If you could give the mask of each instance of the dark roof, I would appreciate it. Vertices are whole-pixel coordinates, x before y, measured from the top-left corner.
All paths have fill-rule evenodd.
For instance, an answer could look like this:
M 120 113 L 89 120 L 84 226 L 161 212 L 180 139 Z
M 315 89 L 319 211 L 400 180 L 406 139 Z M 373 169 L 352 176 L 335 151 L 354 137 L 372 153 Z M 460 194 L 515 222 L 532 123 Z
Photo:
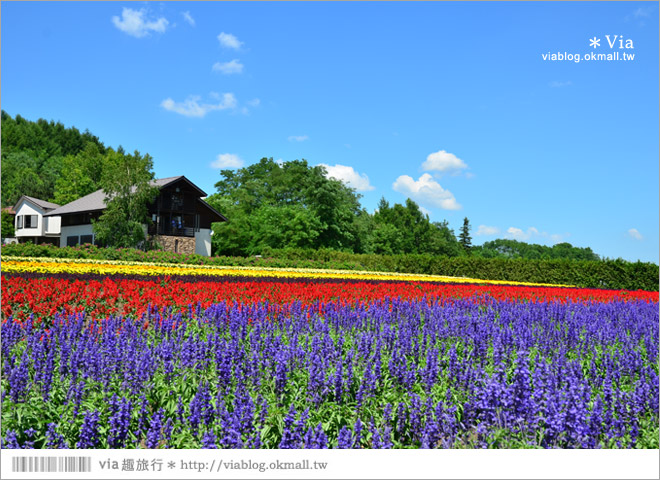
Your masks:
M 105 201 L 106 197 L 102 189 L 100 189 L 54 210 L 44 216 L 52 216 L 77 213 L 91 211 L 96 211 L 105 209 L 106 205 Z
M 169 177 L 155 180 L 151 182 L 155 186 L 162 188 L 175 183 L 179 181 L 184 181 L 191 187 L 198 192 L 199 196 L 205 197 L 207 194 L 184 176 Z
M 157 186 L 161 188 L 174 182 L 182 178 L 186 178 L 183 176 L 176 176 L 172 177 L 169 177 L 158 179 L 153 180 L 151 183 L 152 185 Z
M 222 221 L 227 222 L 228 220 L 225 216 L 220 213 L 209 204 L 203 200 L 202 199 L 198 199 L 200 203 L 201 203 L 213 213 L 219 217 L 221 222 Z
M 46 216 L 52 216 L 70 214 L 102 210 L 106 208 L 106 201 L 107 197 L 104 193 L 101 189 L 71 202 L 50 212 Z M 188 184 L 202 196 L 206 196 L 205 192 L 191 182 L 184 176 L 170 177 L 152 180 L 151 184 L 161 189 L 182 180 Z M 216 213 L 226 220 L 226 218 L 221 215 L 205 202 L 204 203 Z
M 17 206 L 22 199 L 26 199 L 38 206 L 46 211 L 56 209 L 60 207 L 60 205 L 50 202 L 49 202 L 36 198 L 25 195 L 23 195 L 16 204 Z

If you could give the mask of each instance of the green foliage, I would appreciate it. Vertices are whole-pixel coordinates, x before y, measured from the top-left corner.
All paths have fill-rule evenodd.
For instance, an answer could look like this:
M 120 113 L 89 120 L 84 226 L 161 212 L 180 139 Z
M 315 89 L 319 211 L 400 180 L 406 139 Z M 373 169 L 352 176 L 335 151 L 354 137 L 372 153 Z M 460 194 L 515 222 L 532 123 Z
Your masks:
M 437 255 L 442 255 L 452 257 L 464 256 L 465 252 L 456 238 L 453 230 L 449 228 L 448 222 L 445 220 L 442 222 L 434 222 L 433 225 L 434 228 L 431 243 L 430 253 Z
M 19 115 L 14 118 L 2 110 L 2 207 L 14 205 L 22 195 L 27 195 L 61 204 L 55 200 L 57 188 L 56 184 L 61 175 L 66 174 L 64 158 L 68 156 L 76 156 L 93 145 L 101 155 L 105 154 L 106 149 L 99 139 L 87 131 L 82 133 L 74 127 L 66 128 L 60 123 L 40 119 L 35 122 L 24 119 Z M 77 198 L 85 194 L 80 194 Z
M 280 165 L 271 159 L 263 158 L 259 162 L 236 171 L 222 170 L 223 180 L 216 183 L 217 193 L 206 200 L 229 218 L 230 222 L 214 225 L 213 250 L 221 254 L 246 255 L 258 253 L 266 247 L 275 248 L 287 247 L 314 248 L 322 247 L 353 250 L 356 244 L 356 227 L 355 218 L 359 211 L 359 196 L 338 180 L 326 178 L 324 167 L 310 167 L 305 160 L 296 160 Z
M 369 254 L 406 254 L 464 255 L 464 253 L 446 222 L 432 224 L 416 203 L 409 199 L 403 205 L 397 204 L 391 206 L 383 197 L 375 214 L 371 215 L 359 206 L 359 195 L 338 180 L 328 179 L 324 167 L 310 167 L 304 159 L 280 164 L 263 157 L 259 162 L 237 171 L 221 170 L 223 179 L 216 184 L 218 192 L 206 200 L 230 219 L 228 223 L 214 224 L 213 249 L 215 253 L 226 255 L 249 255 L 260 254 L 266 249 L 296 248 L 311 249 L 328 248 L 340 251 Z
M 375 230 L 373 243 L 374 252 L 379 253 L 399 254 L 404 253 L 428 253 L 428 248 L 431 243 L 432 231 L 428 216 L 422 213 L 417 204 L 408 198 L 405 205 L 396 204 L 390 208 L 388 201 L 382 198 L 374 215 Z
M 103 191 L 109 200 L 105 209 L 99 219 L 92 224 L 99 243 L 110 246 L 135 248 L 145 240 L 145 233 L 142 225 L 151 221 L 148 216 L 148 205 L 158 194 L 158 188 L 149 184 L 154 179 L 152 158 L 148 154 L 141 156 L 136 150 L 132 156 L 111 150 L 108 154 L 107 163 L 103 172 L 101 180 Z
M 589 248 L 574 247 L 569 243 L 562 243 L 556 244 L 551 247 L 542 245 L 525 243 L 514 240 L 504 239 L 497 239 L 472 248 L 473 254 L 483 258 L 517 258 L 546 260 L 559 259 L 597 261 L 601 258 Z
M 62 161 L 62 170 L 55 183 L 54 203 L 64 205 L 93 192 L 101 188 L 101 178 L 103 173 L 104 167 L 116 153 L 109 151 L 107 155 L 103 155 L 96 144 L 92 143 L 88 143 L 83 150 L 76 155 L 67 155 Z
M 459 238 L 459 242 L 464 250 L 469 253 L 471 250 L 472 246 L 470 232 L 471 228 L 469 224 L 469 219 L 465 216 L 462 226 L 460 230 Z
M 52 194 L 52 190 L 49 188 L 48 181 L 41 173 L 43 163 L 41 159 L 34 157 L 27 153 L 23 152 L 10 153 L 5 155 L 3 150 L 2 157 L 2 174 L 1 178 L 2 190 L 2 207 L 16 205 L 21 196 L 25 195 L 37 198 L 44 199 L 49 198 Z
M 15 216 L 4 210 L 2 210 L 1 215 L 1 237 L 3 238 L 14 237 L 15 234 L 14 221 Z

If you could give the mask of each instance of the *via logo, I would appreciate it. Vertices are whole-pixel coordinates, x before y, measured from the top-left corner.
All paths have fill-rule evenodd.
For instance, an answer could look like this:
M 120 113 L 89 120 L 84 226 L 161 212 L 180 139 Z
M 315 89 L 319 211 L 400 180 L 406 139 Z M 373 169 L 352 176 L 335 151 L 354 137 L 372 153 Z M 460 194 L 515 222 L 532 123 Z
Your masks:
M 621 35 L 606 35 L 605 37 L 610 49 L 618 48 L 619 49 L 634 49 L 633 39 L 626 39 Z M 601 39 L 595 36 L 589 40 L 589 46 L 595 48 L 602 46 L 600 45 Z

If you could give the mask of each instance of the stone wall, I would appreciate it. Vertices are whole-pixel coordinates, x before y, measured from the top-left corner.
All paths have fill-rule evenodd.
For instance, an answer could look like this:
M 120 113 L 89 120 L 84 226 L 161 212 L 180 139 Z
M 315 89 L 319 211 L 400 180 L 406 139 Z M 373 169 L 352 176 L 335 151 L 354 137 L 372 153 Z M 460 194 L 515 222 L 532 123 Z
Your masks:
M 191 237 L 168 236 L 164 235 L 156 235 L 151 238 L 160 245 L 163 251 L 190 254 L 195 254 L 195 238 Z

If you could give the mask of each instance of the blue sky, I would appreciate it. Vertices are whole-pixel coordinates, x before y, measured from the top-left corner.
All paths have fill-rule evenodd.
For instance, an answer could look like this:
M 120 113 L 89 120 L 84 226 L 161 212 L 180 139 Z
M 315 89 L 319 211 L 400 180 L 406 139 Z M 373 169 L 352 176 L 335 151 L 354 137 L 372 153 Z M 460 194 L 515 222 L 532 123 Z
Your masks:
M 152 154 L 157 178 L 184 174 L 211 195 L 220 169 L 252 164 L 264 156 L 285 161 L 304 158 L 312 165 L 325 164 L 332 175 L 345 180 L 363 195 L 362 205 L 372 212 L 382 195 L 394 204 L 413 197 L 435 221 L 447 220 L 456 231 L 468 216 L 475 244 L 500 237 L 550 245 L 562 241 L 591 249 L 605 257 L 658 262 L 659 188 L 658 3 L 632 2 L 327 3 L 93 2 L 52 3 L 2 2 L 2 110 L 33 120 L 44 118 L 91 131 L 107 145 Z M 573 55 L 610 54 L 634 54 L 634 59 L 575 61 Z M 572 55 L 570 60 L 550 60 L 559 53 Z

